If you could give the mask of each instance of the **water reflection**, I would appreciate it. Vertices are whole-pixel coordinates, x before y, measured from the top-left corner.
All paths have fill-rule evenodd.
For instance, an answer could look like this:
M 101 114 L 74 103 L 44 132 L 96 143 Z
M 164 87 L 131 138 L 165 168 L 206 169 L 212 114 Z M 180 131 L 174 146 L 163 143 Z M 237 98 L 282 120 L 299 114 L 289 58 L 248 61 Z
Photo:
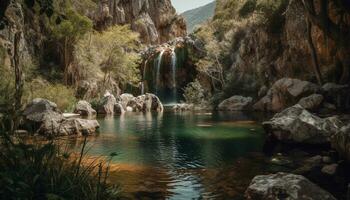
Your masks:
M 176 114 L 165 112 L 164 114 L 148 113 L 143 114 L 127 113 L 119 117 L 100 119 L 101 131 L 100 136 L 88 139 L 93 146 L 89 152 L 90 155 L 107 155 L 116 151 L 118 155 L 113 161 L 111 181 L 118 183 L 122 183 L 124 196 L 128 198 L 172 199 L 225 198 L 231 197 L 229 199 L 241 198 L 245 187 L 254 175 L 262 172 L 265 164 L 262 156 L 253 152 L 262 152 L 264 137 L 262 129 L 255 121 L 256 119 L 242 113 L 228 113 Z

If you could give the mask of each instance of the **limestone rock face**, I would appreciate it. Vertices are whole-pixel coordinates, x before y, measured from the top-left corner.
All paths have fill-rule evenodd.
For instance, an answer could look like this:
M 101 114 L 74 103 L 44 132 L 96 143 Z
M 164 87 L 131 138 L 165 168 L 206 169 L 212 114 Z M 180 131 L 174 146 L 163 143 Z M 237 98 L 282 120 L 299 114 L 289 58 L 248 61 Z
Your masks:
M 79 101 L 76 106 L 74 112 L 75 113 L 80 114 L 82 116 L 94 116 L 96 115 L 96 111 L 94 110 L 89 102 L 85 101 Z
M 225 100 L 219 104 L 218 108 L 219 110 L 236 111 L 248 110 L 252 109 L 250 107 L 252 103 L 253 99 L 251 97 L 233 96 L 230 98 Z
M 99 8 L 94 17 L 97 29 L 102 29 L 115 24 L 123 25 L 124 24 L 131 24 L 131 28 L 135 31 L 140 33 L 141 38 L 144 43 L 151 44 L 157 44 L 162 43 L 177 37 L 186 36 L 186 24 L 183 18 L 176 14 L 176 11 L 172 5 L 170 0 L 131 0 L 104 0 L 99 2 Z
M 281 199 L 296 200 L 304 200 L 308 199 L 319 200 L 336 200 L 336 198 L 326 191 L 325 191 L 318 186 L 311 182 L 303 176 L 285 173 L 278 173 L 276 174 L 255 176 L 245 193 L 246 198 L 249 200 L 277 200 Z
M 342 156 L 348 161 L 350 161 L 350 125 L 348 125 L 344 127 L 333 136 L 331 140 L 332 147 L 336 149 L 340 154 Z
M 330 142 L 331 136 L 335 134 L 343 125 L 343 124 L 337 117 L 321 118 L 312 114 L 303 108 L 299 105 L 295 105 L 277 114 L 269 121 L 263 123 L 264 129 L 270 134 L 277 139 L 281 141 L 298 143 L 311 144 L 322 144 Z
M 254 109 L 258 110 L 278 112 L 284 109 L 297 103 L 302 97 L 306 97 L 319 91 L 320 87 L 317 85 L 310 82 L 296 79 L 286 78 L 282 78 L 274 83 L 268 92 L 265 97 L 264 97 L 254 105 Z

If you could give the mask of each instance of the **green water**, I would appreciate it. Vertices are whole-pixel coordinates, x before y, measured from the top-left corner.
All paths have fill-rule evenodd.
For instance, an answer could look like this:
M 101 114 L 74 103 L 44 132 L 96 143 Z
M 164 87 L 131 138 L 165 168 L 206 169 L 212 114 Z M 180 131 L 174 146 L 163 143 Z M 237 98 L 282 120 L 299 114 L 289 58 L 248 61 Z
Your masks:
M 112 118 L 98 119 L 101 126 L 99 136 L 89 140 L 90 149 L 89 155 L 108 155 L 113 152 L 119 154 L 113 160 L 114 166 L 111 175 L 112 182 L 120 184 L 125 198 L 136 199 L 242 199 L 245 188 L 253 176 L 263 172 L 263 157 L 261 153 L 265 137 L 261 126 L 250 117 L 241 113 L 197 113 L 177 114 L 169 112 L 161 114 L 127 114 Z

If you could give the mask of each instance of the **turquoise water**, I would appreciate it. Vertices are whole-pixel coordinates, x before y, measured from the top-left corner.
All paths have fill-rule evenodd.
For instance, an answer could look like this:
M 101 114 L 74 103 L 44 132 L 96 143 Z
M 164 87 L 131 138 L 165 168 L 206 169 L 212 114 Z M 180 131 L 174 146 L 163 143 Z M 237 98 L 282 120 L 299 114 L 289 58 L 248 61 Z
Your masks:
M 114 152 L 118 154 L 113 160 L 111 176 L 111 181 L 121 185 L 123 197 L 133 199 L 242 199 L 244 191 L 251 178 L 264 171 L 264 158 L 261 154 L 265 138 L 262 128 L 252 117 L 239 113 L 193 113 L 177 114 L 169 112 L 160 114 L 152 113 L 144 114 L 126 114 L 118 117 L 99 119 L 100 127 L 100 135 L 89 140 L 89 155 L 108 155 Z

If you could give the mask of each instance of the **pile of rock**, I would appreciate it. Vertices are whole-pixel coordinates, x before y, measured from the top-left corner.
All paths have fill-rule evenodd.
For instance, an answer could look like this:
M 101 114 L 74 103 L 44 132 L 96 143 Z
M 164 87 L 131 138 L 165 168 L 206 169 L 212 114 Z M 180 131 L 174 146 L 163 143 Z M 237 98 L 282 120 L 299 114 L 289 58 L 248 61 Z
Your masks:
M 153 111 L 158 112 L 163 112 L 164 109 L 162 104 L 158 97 L 156 95 L 148 93 L 144 95 L 142 95 L 135 97 L 131 94 L 123 94 L 116 98 L 111 94 L 107 91 L 106 93 L 97 106 L 97 113 L 100 114 L 110 115 L 117 114 L 122 114 L 125 112 L 149 112 Z
M 68 119 L 64 118 L 63 114 L 59 111 L 56 104 L 45 99 L 37 98 L 27 105 L 23 113 L 25 121 L 25 125 L 30 132 L 35 132 L 47 136 L 52 136 L 85 135 L 90 135 L 95 133 L 99 127 L 99 123 L 95 120 L 91 120 L 74 118 Z M 85 110 L 81 107 L 78 107 L 80 111 Z M 78 105 L 84 105 L 82 103 Z

